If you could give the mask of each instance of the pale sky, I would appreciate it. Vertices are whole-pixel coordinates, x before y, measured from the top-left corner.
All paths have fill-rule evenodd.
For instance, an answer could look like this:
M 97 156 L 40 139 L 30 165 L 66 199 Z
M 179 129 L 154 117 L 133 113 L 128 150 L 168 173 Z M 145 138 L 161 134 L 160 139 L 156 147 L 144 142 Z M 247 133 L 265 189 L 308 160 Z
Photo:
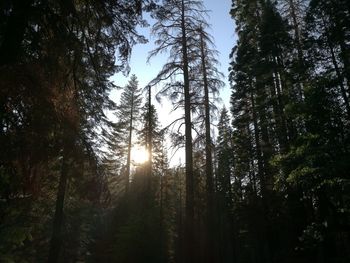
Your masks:
M 213 36 L 217 50 L 220 52 L 219 60 L 221 64 L 220 70 L 225 76 L 224 81 L 227 85 L 221 90 L 220 95 L 227 109 L 229 106 L 230 89 L 228 83 L 228 79 L 229 55 L 233 46 L 234 46 L 236 39 L 234 31 L 234 23 L 229 14 L 231 4 L 231 0 L 204 0 L 204 4 L 207 10 L 210 10 L 209 15 L 210 17 L 209 24 L 211 24 L 211 31 L 208 32 Z M 141 28 L 140 32 L 150 41 L 146 44 L 139 44 L 133 47 L 130 63 L 131 70 L 128 77 L 123 76 L 121 73 L 116 74 L 112 79 L 117 86 L 125 86 L 127 83 L 131 74 L 135 74 L 139 81 L 139 85 L 142 89 L 158 74 L 168 55 L 153 57 L 150 63 L 146 63 L 148 54 L 154 47 L 154 41 L 149 34 L 149 28 Z M 155 98 L 153 101 L 157 109 L 160 123 L 163 127 L 170 123 L 175 118 L 177 114 L 183 114 L 182 112 L 170 114 L 171 106 L 164 97 L 162 104 L 157 104 Z M 184 156 L 182 151 L 179 151 L 171 160 L 172 164 L 180 162 L 184 163 Z M 119 97 L 118 95 L 120 92 L 115 91 L 111 93 L 111 98 L 118 103 Z

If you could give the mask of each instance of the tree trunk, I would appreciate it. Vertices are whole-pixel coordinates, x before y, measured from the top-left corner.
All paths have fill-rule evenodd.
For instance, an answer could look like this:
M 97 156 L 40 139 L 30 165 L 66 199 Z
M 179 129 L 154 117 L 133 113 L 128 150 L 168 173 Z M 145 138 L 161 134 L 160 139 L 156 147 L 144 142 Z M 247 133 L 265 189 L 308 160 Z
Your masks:
M 68 166 L 67 162 L 69 145 L 65 145 L 63 150 L 63 154 L 58 189 L 56 201 L 56 205 L 54 217 L 53 222 L 53 231 L 50 246 L 48 259 L 48 263 L 54 263 L 58 262 L 59 257 L 62 243 L 63 239 L 62 234 L 62 229 L 64 214 L 63 207 L 64 209 L 64 202 L 66 190 L 67 181 L 68 177 Z
M 189 84 L 188 56 L 187 51 L 187 42 L 185 20 L 185 9 L 184 0 L 182 0 L 181 20 L 182 40 L 183 71 L 184 84 L 185 110 L 185 153 L 186 165 L 185 163 L 186 171 L 186 215 L 186 236 L 185 261 L 189 263 L 195 263 L 195 257 L 194 257 L 196 248 L 195 244 L 194 233 L 194 186 L 193 177 L 192 134 L 191 109 L 190 87 Z
M 323 19 L 323 23 L 325 27 L 325 29 L 327 40 L 328 47 L 330 51 L 331 55 L 331 59 L 337 76 L 340 88 L 342 98 L 343 98 L 346 110 L 349 117 L 350 117 L 350 109 L 349 98 L 348 98 L 344 84 L 344 79 L 340 69 L 334 52 L 334 48 L 330 39 L 329 33 L 328 33 L 326 25 L 326 23 Z
M 272 77 L 274 79 L 273 84 L 270 89 L 271 90 L 273 109 L 275 117 L 276 123 L 276 129 L 278 136 L 278 140 L 280 151 L 281 153 L 285 153 L 287 150 L 287 144 L 288 138 L 287 133 L 287 127 L 285 115 L 284 110 L 284 103 L 282 99 L 282 83 L 281 74 L 279 70 L 278 69 L 278 63 L 276 58 L 273 58 L 274 68 L 274 73 Z
M 255 102 L 251 80 L 250 81 L 250 97 L 252 113 L 252 117 L 254 130 L 254 137 L 256 149 L 256 154 L 258 169 L 258 176 L 260 179 L 264 176 L 263 165 L 262 155 L 261 148 L 260 140 L 259 135 L 259 129 L 257 120 L 257 116 L 256 111 Z
M 209 95 L 209 91 L 207 75 L 206 58 L 204 46 L 203 34 L 203 30 L 201 27 L 199 31 L 200 35 L 201 61 L 203 78 L 204 90 L 204 95 L 205 117 L 205 137 L 206 165 L 206 178 L 207 210 L 207 237 L 207 246 L 206 251 L 207 253 L 206 258 L 207 262 L 214 262 L 214 259 L 212 251 L 213 249 L 213 232 L 214 222 L 213 218 L 214 214 L 213 212 L 214 200 L 213 194 L 214 189 L 213 180 L 213 174 L 212 151 L 212 146 L 210 126 L 210 116 Z
M 261 215 L 262 225 L 259 230 L 262 236 L 270 237 L 271 233 L 269 232 L 268 207 L 269 198 L 268 195 L 270 182 L 272 178 L 266 176 L 271 175 L 269 167 L 269 161 L 272 153 L 270 152 L 271 148 L 268 131 L 268 125 L 267 121 L 266 110 L 263 106 L 259 105 L 255 105 L 255 102 L 253 94 L 252 85 L 250 94 L 251 98 L 253 113 L 253 119 L 254 129 L 255 129 L 259 129 L 255 131 L 255 137 L 257 149 L 258 159 L 258 166 L 261 191 L 262 207 L 262 213 Z M 260 256 L 264 262 L 270 262 L 271 256 L 271 243 L 268 239 L 267 242 L 257 244 L 259 245 Z M 257 92 L 262 92 L 258 95 L 266 99 L 267 96 L 264 91 L 266 87 L 260 83 L 255 84 L 261 87 L 257 87 Z M 260 143 L 258 131 L 261 135 L 261 139 L 262 143 Z M 259 115 L 260 123 L 257 123 L 257 118 Z M 258 112 L 254 111 L 257 107 Z M 260 127 L 258 128 L 258 124 Z
M 289 0 L 290 15 L 292 19 L 292 27 L 294 31 L 295 39 L 294 38 L 295 41 L 297 52 L 299 66 L 298 68 L 302 70 L 298 72 L 301 76 L 302 75 L 305 68 L 304 62 L 304 58 L 302 50 L 302 42 L 301 38 L 299 25 L 297 19 L 296 9 L 294 0 Z M 298 89 L 298 93 L 300 97 L 300 100 L 303 100 L 304 94 L 304 84 L 302 80 L 303 79 L 298 79 L 297 87 Z M 297 77 L 300 78 L 300 76 Z
M 129 187 L 130 175 L 131 157 L 132 138 L 133 122 L 133 117 L 134 99 L 132 94 L 131 107 L 130 116 L 129 131 L 128 146 L 126 170 L 125 181 L 126 179 L 125 185 L 126 183 L 125 188 L 126 186 L 125 192 L 128 193 Z
M 150 178 L 152 175 L 152 162 L 153 140 L 152 135 L 153 131 L 152 128 L 152 113 L 151 94 L 151 86 L 149 86 L 148 103 L 149 107 L 148 111 L 148 132 L 147 136 L 148 144 L 148 177 L 149 175 L 148 182 L 149 180 L 148 184 L 150 184 Z

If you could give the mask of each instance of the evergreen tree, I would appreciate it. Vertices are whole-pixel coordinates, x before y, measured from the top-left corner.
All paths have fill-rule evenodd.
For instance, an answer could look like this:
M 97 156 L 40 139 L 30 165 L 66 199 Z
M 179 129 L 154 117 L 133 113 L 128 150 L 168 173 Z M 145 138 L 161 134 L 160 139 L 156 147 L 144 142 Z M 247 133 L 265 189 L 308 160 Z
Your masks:
M 152 160 L 152 174 L 161 174 L 162 168 L 167 162 L 165 156 L 166 152 L 163 148 L 164 140 L 164 130 L 160 129 L 160 125 L 158 119 L 158 115 L 154 105 L 151 104 L 151 108 L 147 102 L 143 108 L 143 113 L 141 114 L 141 118 L 142 126 L 138 133 L 138 144 L 142 146 L 146 146 L 148 154 L 150 153 L 149 148 L 150 143 L 149 140 L 151 140 L 152 148 L 151 156 Z M 150 160 L 150 156 L 148 156 L 149 160 Z
M 305 21 L 306 2 L 286 1 L 277 6 L 268 1 L 236 2 L 231 12 L 236 20 L 239 40 L 232 54 L 231 73 L 230 77 L 233 90 L 231 99 L 233 120 L 233 150 L 235 162 L 233 168 L 234 181 L 239 182 L 234 188 L 233 200 L 239 200 L 243 205 L 234 205 L 233 213 L 248 216 L 249 220 L 245 224 L 239 215 L 234 222 L 239 228 L 246 230 L 247 249 L 251 251 L 251 260 L 255 262 L 267 262 L 277 256 L 272 249 L 280 248 L 293 258 L 310 258 L 315 251 L 320 255 L 319 260 L 335 258 L 338 254 L 330 244 L 334 241 L 336 227 L 331 227 L 334 232 L 323 229 L 321 220 L 339 222 L 329 216 L 335 214 L 331 207 L 337 207 L 329 201 L 335 199 L 330 189 L 338 189 L 340 200 L 346 196 L 335 181 L 340 182 L 346 188 L 343 172 L 343 158 L 347 159 L 347 122 L 345 118 L 346 109 L 345 74 L 338 65 L 342 64 L 340 54 L 334 51 L 341 50 L 340 43 L 331 40 L 329 27 L 337 23 L 336 17 L 320 15 L 330 13 L 337 8 L 328 1 L 311 1 L 308 16 Z M 236 242 L 237 257 L 242 261 L 246 257 Z M 329 145 L 339 145 L 335 151 L 330 149 Z M 282 18 L 278 8 L 282 9 L 286 20 Z M 257 221 L 252 218 L 260 214 L 261 220 Z M 322 252 L 325 246 L 329 248 L 326 253 Z M 342 10 L 348 10 L 342 2 Z M 330 170 L 339 172 L 331 175 Z M 346 15 L 348 11 L 339 11 Z M 327 162 L 324 153 L 329 157 Z M 327 6 L 327 10 L 320 11 Z
M 113 139 L 119 142 L 119 148 L 115 150 L 117 150 L 116 154 L 121 157 L 125 157 L 125 170 L 122 171 L 123 175 L 125 178 L 125 191 L 128 192 L 128 190 L 130 179 L 131 157 L 131 151 L 134 144 L 133 136 L 134 130 L 136 130 L 140 117 L 140 113 L 142 98 L 141 90 L 138 86 L 138 81 L 135 75 L 132 75 L 129 81 L 121 95 L 120 103 L 117 107 L 116 115 L 118 119 L 118 124 L 120 127 L 120 132 L 118 137 Z
M 272 238 L 282 225 L 277 227 L 270 223 L 279 219 L 275 217 L 279 209 L 277 195 L 273 188 L 274 180 L 278 172 L 271 164 L 271 161 L 276 154 L 287 151 L 289 141 L 295 134 L 295 126 L 292 119 L 287 119 L 286 110 L 288 103 L 298 97 L 294 97 L 294 87 L 290 86 L 288 64 L 285 60 L 290 54 L 288 27 L 280 15 L 275 5 L 268 1 L 247 1 L 246 3 L 239 2 L 232 8 L 232 14 L 236 20 L 239 40 L 231 55 L 233 59 L 230 78 L 233 90 L 231 99 L 234 131 L 233 136 L 233 145 L 235 161 L 234 176 L 237 180 L 237 195 L 249 205 L 251 200 L 256 199 L 256 213 L 262 217 L 258 225 L 254 220 L 248 227 L 248 233 L 258 240 L 258 243 L 251 243 L 249 248 L 254 261 L 259 257 L 261 262 L 268 262 L 275 256 L 272 247 L 276 246 L 280 241 Z M 277 200 L 275 207 L 268 204 L 274 200 Z
M 132 45 L 137 42 L 144 42 L 144 38 L 138 35 L 135 30 L 136 24 L 142 24 L 140 2 L 133 1 L 95 3 L 64 1 L 57 3 L 53 1 L 8 1 L 0 7 L 1 100 L 0 129 L 2 147 L 9 150 L 9 155 L 1 154 L 1 181 L 6 182 L 1 188 L 1 196 L 6 214 L 10 215 L 9 211 L 22 206 L 27 209 L 19 209 L 22 218 L 29 217 L 34 210 L 53 216 L 44 208 L 52 205 L 50 197 L 49 205 L 42 196 L 54 196 L 53 192 L 57 191 L 56 210 L 55 214 L 49 262 L 58 262 L 63 239 L 62 230 L 64 214 L 64 202 L 67 198 L 67 183 L 73 175 L 73 163 L 79 159 L 91 160 L 94 164 L 88 167 L 96 176 L 100 175 L 94 167 L 99 166 L 97 154 L 99 145 L 96 128 L 102 127 L 108 123 L 104 110 L 110 108 L 112 103 L 107 96 L 113 85 L 108 78 L 114 73 L 128 68 L 127 63 Z M 1 253 L 7 261 L 17 260 L 23 247 L 32 248 L 34 253 L 47 252 L 48 243 L 37 240 L 43 240 L 39 229 L 30 224 L 39 224 L 40 220 L 36 219 L 26 225 L 26 230 L 14 241 L 1 243 Z M 11 199 L 15 196 L 23 196 L 29 197 L 18 199 L 18 204 L 13 206 Z M 30 241 L 31 233 L 36 233 L 36 243 Z M 119 65 L 114 65 L 116 56 L 118 60 Z M 24 241 L 34 246 L 24 245 Z M 52 186 L 46 187 L 49 181 Z M 14 90 L 14 86 L 22 87 Z M 76 152 L 83 153 L 77 156 Z
M 218 126 L 218 135 L 216 151 L 217 157 L 217 163 L 218 167 L 217 169 L 216 184 L 216 188 L 219 194 L 223 195 L 226 204 L 232 203 L 232 188 L 231 184 L 232 178 L 233 158 L 232 137 L 233 133 L 232 129 L 230 125 L 230 119 L 228 115 L 228 111 L 224 107 L 221 112 L 219 121 Z

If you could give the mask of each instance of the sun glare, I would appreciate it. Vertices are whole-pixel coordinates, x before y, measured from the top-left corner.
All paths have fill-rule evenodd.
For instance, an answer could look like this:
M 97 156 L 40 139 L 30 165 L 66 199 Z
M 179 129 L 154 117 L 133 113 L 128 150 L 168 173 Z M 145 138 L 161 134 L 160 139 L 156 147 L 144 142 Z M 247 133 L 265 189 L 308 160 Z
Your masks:
M 145 149 L 144 147 L 133 147 L 131 151 L 131 160 L 133 164 L 139 165 L 145 163 L 148 159 L 148 153 Z

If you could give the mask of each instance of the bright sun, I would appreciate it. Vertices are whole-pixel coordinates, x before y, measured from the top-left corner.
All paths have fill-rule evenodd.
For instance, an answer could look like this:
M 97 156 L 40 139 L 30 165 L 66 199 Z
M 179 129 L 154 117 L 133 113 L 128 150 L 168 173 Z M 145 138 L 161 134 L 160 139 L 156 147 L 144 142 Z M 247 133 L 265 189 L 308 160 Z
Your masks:
M 133 147 L 131 151 L 131 160 L 133 164 L 139 165 L 145 163 L 148 159 L 148 153 L 145 149 L 144 147 Z

